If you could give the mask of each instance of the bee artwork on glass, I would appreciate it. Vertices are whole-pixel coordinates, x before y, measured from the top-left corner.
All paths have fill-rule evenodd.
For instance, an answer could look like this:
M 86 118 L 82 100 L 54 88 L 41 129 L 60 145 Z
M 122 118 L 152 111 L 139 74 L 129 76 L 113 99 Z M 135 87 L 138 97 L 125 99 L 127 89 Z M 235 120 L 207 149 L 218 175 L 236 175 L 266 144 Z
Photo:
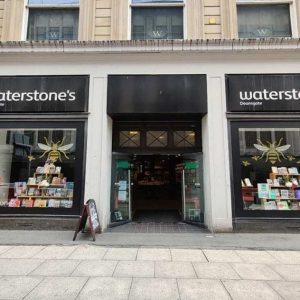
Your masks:
M 266 159 L 266 163 L 269 160 L 274 165 L 277 161 L 281 162 L 280 158 L 287 159 L 283 152 L 287 150 L 292 146 L 288 144 L 284 145 L 281 145 L 282 141 L 282 137 L 277 144 L 277 142 L 276 141 L 272 143 L 268 141 L 267 140 L 265 145 L 261 140 L 258 139 L 258 144 L 254 144 L 253 146 L 257 149 L 262 152 L 262 153 L 259 159 L 262 159 L 265 155 Z
M 69 158 L 65 152 L 73 147 L 73 144 L 62 145 L 64 144 L 64 142 L 65 138 L 62 139 L 62 141 L 58 141 L 57 143 L 52 142 L 54 141 L 48 142 L 48 141 L 46 137 L 44 137 L 46 144 L 38 143 L 38 147 L 43 150 L 44 150 L 44 153 L 39 157 L 41 158 L 45 156 L 48 152 L 48 160 L 52 162 L 53 163 L 55 163 L 57 160 L 62 161 L 61 152 L 65 157 L 66 159 L 70 159 Z

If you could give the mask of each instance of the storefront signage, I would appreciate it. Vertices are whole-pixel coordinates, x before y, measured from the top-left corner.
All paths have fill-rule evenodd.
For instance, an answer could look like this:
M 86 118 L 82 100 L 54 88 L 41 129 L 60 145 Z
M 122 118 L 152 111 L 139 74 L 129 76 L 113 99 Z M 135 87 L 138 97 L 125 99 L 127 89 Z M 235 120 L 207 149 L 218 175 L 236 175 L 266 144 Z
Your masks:
M 87 111 L 88 96 L 89 80 L 89 76 L 16 76 L 12 77 L 0 77 L 0 113 L 29 112 L 40 112 L 44 113 L 53 112 L 82 112 Z
M 294 75 L 289 74 L 285 75 L 226 75 L 227 93 L 227 111 L 234 112 L 271 112 L 300 111 L 300 75 Z
M 108 106 L 107 111 L 110 116 L 132 116 L 141 115 L 146 117 L 161 116 L 164 114 L 169 115 L 201 115 L 207 113 L 207 90 L 206 75 L 191 75 L 112 75 L 108 77 Z

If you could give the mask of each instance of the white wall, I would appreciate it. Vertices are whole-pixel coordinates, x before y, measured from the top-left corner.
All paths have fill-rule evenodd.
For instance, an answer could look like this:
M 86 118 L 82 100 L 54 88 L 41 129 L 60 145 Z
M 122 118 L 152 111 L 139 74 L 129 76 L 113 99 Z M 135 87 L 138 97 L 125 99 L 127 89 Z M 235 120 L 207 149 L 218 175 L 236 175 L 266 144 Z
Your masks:
M 96 200 L 103 228 L 108 225 L 110 213 L 110 191 L 112 128 L 112 121 L 106 114 L 106 91 L 108 74 L 208 74 L 208 115 L 202 119 L 203 131 L 203 155 L 204 159 L 205 203 L 206 208 L 205 219 L 210 229 L 221 231 L 231 230 L 232 226 L 229 164 L 228 135 L 226 115 L 226 104 L 224 74 L 229 73 L 299 73 L 300 67 L 299 55 L 295 52 L 271 52 L 256 52 L 217 53 L 181 53 L 108 54 L 36 54 L 0 54 L 0 76 L 7 75 L 73 75 L 86 74 L 90 75 L 90 89 L 86 167 L 85 200 L 92 198 Z

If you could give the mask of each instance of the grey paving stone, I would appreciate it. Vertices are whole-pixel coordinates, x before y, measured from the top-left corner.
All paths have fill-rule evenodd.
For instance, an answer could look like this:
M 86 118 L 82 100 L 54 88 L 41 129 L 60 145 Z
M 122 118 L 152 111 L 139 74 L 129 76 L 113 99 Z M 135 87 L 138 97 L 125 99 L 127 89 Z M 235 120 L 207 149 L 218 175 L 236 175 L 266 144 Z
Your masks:
M 43 262 L 43 260 L 31 259 L 0 259 L 0 275 L 17 275 L 15 276 L 22 275 L 26 275 L 33 271 L 36 268 Z
M 240 279 L 240 277 L 228 263 L 193 263 L 198 278 L 217 279 Z
M 243 263 L 237 264 L 239 263 L 233 263 L 232 266 L 235 271 L 239 274 L 242 279 L 259 280 L 281 280 L 282 278 L 268 266 L 263 264 L 249 264 Z
M 193 249 L 171 249 L 172 262 L 173 261 L 179 261 L 198 262 L 207 262 L 207 260 L 202 251 L 203 250 Z
M 33 257 L 33 258 L 44 259 L 65 259 L 78 247 L 76 246 L 48 246 L 45 248 Z
M 13 247 L 4 253 L 3 252 L 0 256 L 0 258 L 31 258 L 41 251 L 41 250 L 45 248 L 45 246 L 16 246 L 14 247 Z
M 238 280 L 223 280 L 223 283 L 227 290 L 230 294 L 233 300 L 270 300 L 283 299 L 265 282 L 260 281 Z
M 78 299 L 91 299 L 112 300 L 127 300 L 128 298 L 132 280 L 131 278 L 122 278 L 100 277 L 90 278 L 80 293 Z
M 291 265 L 288 264 L 284 265 L 271 265 L 271 266 L 276 272 L 282 276 L 282 278 L 288 281 L 300 281 L 300 265 Z
M 192 263 L 188 262 L 155 262 L 155 277 L 166 278 L 196 278 L 196 274 L 194 269 Z
M 80 245 L 77 249 L 74 250 L 72 254 L 67 258 L 70 259 L 82 259 L 86 260 L 91 259 L 98 259 L 98 260 L 103 258 L 108 249 L 108 248 L 97 246 L 84 245 Z
M 45 260 L 39 267 L 33 271 L 30 275 L 47 276 L 69 276 L 75 269 L 78 265 L 80 261 L 76 260 Z
M 285 264 L 300 264 L 300 251 L 268 251 L 268 253 L 278 260 L 278 262 Z
M 120 261 L 117 266 L 115 271 L 114 274 L 115 277 L 154 277 L 154 262 L 150 261 Z
M 262 251 L 246 250 L 236 250 L 236 253 L 241 257 L 244 262 L 249 263 L 256 263 L 269 264 L 278 263 L 278 261 L 271 255 L 266 251 Z
M 0 254 L 4 253 L 10 249 L 14 247 L 11 246 L 7 246 L 3 245 L 4 246 L 0 245 Z
M 109 248 L 103 259 L 108 260 L 127 260 L 125 261 L 132 260 L 136 260 L 136 258 L 138 250 L 137 248 Z
M 0 277 L 0 299 L 20 299 L 24 298 L 27 294 L 41 282 L 43 278 L 39 277 L 23 276 L 3 276 L 5 277 Z
M 138 251 L 137 256 L 137 260 L 141 260 L 160 261 L 171 261 L 171 256 L 170 249 L 164 249 L 146 248 L 140 248 Z
M 131 292 L 130 290 L 129 300 L 176 300 L 180 299 L 179 296 L 176 280 L 174 279 L 140 278 L 134 278 L 132 283 Z
M 242 259 L 237 254 L 234 250 L 203 250 L 203 251 L 209 262 L 242 262 Z
M 38 300 L 43 299 L 51 299 L 70 300 L 75 299 L 87 280 L 87 278 L 83 277 L 46 277 L 32 292 L 28 294 L 28 296 L 24 299 L 34 299 Z
M 108 276 L 112 276 L 117 264 L 117 261 L 112 261 L 92 260 L 85 260 L 80 263 L 71 275 L 74 276 L 101 276 L 105 277 Z
M 216 280 L 202 279 L 178 279 L 178 284 L 180 296 L 180 300 L 185 300 L 214 299 L 218 300 L 225 299 L 230 299 L 230 298 L 226 290 L 220 282 Z
M 279 281 L 276 281 L 272 282 L 268 282 L 268 284 L 272 286 L 273 289 L 285 299 L 292 300 L 299 300 L 300 298 L 300 282 L 287 282 Z

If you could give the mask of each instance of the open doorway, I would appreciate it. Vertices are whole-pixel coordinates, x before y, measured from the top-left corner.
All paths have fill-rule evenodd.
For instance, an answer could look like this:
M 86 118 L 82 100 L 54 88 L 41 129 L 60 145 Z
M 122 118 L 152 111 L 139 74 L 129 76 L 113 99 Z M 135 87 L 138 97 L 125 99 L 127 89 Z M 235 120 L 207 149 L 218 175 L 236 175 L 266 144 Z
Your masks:
M 132 186 L 132 206 L 133 220 L 139 222 L 179 222 L 182 218 L 182 190 L 180 166 L 182 165 L 182 155 L 134 155 L 132 162 L 133 169 Z

